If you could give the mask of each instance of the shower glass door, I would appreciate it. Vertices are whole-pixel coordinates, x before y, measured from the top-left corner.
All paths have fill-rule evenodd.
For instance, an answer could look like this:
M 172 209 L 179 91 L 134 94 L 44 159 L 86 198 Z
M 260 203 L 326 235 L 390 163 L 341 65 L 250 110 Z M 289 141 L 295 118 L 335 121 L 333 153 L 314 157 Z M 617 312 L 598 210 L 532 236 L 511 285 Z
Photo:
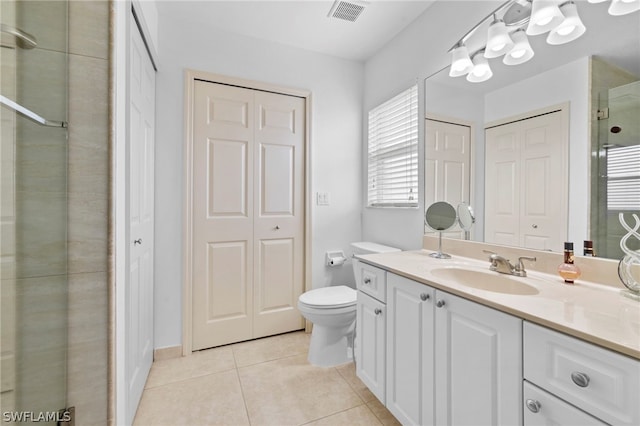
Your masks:
M 2 182 L 0 191 L 1 297 L 1 381 L 0 398 L 3 424 L 39 423 L 54 425 L 66 416 L 58 412 L 66 407 L 67 383 L 68 284 L 67 267 L 67 99 L 68 5 L 66 1 L 1 0 L 0 7 L 1 38 L 0 59 L 1 130 L 0 171 Z
M 627 223 L 634 223 L 631 214 L 640 214 L 640 120 L 640 80 L 632 83 L 609 89 L 599 93 L 599 110 L 605 112 L 598 123 L 598 173 L 597 204 L 598 208 L 597 227 L 597 255 L 603 257 L 621 259 L 624 255 L 619 245 L 621 239 L 626 233 L 619 221 L 619 214 L 624 212 Z M 632 238 L 627 241 L 630 250 L 640 250 L 640 242 Z

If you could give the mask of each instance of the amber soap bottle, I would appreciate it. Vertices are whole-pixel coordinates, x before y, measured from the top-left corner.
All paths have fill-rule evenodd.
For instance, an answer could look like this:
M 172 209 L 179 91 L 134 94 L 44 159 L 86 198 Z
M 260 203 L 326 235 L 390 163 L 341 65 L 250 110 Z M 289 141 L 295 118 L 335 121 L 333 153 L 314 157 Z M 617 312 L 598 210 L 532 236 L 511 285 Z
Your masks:
M 563 278 L 565 283 L 569 284 L 573 284 L 575 280 L 579 278 L 581 274 L 580 269 L 574 264 L 574 260 L 573 243 L 569 242 L 565 242 L 564 247 L 564 262 L 558 267 L 558 271 L 559 275 Z

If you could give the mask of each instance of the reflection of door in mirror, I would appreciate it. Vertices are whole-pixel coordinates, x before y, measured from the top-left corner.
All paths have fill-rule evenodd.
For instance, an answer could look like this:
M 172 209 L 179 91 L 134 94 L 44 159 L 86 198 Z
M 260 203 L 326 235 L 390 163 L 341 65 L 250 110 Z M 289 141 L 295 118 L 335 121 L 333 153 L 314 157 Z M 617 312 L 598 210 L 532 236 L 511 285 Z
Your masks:
M 509 119 L 486 129 L 485 178 L 485 242 L 543 250 L 558 251 L 567 237 L 568 169 L 567 155 L 568 147 L 567 108 L 555 107 L 533 113 L 527 118 Z
M 605 91 L 599 96 L 601 103 L 600 109 L 604 113 L 600 115 L 598 136 L 599 156 L 599 174 L 597 194 L 601 201 L 595 204 L 599 207 L 596 230 L 598 245 L 596 255 L 611 258 L 621 258 L 623 253 L 619 245 L 620 239 L 627 233 L 620 224 L 618 214 L 622 212 L 628 215 L 640 212 L 640 120 L 640 80 L 636 82 L 615 87 Z M 631 239 L 628 243 L 637 245 L 628 247 L 635 250 L 640 249 L 636 239 Z
M 444 120 L 427 118 L 425 122 L 425 206 L 429 206 L 438 201 L 445 201 L 455 206 L 463 202 L 470 203 L 470 167 L 471 129 L 469 125 L 461 123 L 457 123 L 453 120 Z M 443 233 L 444 237 L 461 239 L 465 239 L 465 231 L 458 229 L 452 229 Z M 426 228 L 425 232 L 432 232 Z

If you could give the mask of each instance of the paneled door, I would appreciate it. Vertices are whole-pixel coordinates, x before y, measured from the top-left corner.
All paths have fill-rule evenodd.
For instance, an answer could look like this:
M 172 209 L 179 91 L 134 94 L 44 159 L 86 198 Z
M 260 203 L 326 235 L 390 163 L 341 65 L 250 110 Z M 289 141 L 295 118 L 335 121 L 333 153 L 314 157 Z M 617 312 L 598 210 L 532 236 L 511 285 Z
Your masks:
M 566 179 L 568 141 L 563 116 L 564 112 L 561 110 L 486 129 L 485 206 L 485 239 L 487 243 L 501 244 L 543 250 L 560 250 L 567 236 L 567 211 L 568 185 Z
M 129 111 L 130 131 L 128 140 L 129 148 L 129 221 L 127 233 L 129 244 L 129 277 L 126 290 L 126 311 L 125 315 L 126 333 L 127 423 L 132 424 L 153 360 L 153 309 L 154 291 L 153 287 L 154 231 L 154 156 L 155 102 L 155 70 L 137 26 L 132 26 L 130 45 L 130 106 Z
M 439 201 L 446 201 L 455 207 L 462 202 L 470 203 L 470 164 L 471 160 L 470 149 L 471 130 L 469 126 L 460 124 L 431 119 L 425 119 L 425 204 L 426 208 L 433 203 Z M 442 233 L 447 237 L 464 239 L 465 231 L 458 229 Z M 425 232 L 432 232 L 428 228 Z
M 304 180 L 305 102 L 302 98 L 203 81 L 194 81 L 193 130 L 192 195 L 192 349 L 196 350 L 303 328 L 302 318 L 297 309 L 297 298 L 303 292 L 304 239 Z

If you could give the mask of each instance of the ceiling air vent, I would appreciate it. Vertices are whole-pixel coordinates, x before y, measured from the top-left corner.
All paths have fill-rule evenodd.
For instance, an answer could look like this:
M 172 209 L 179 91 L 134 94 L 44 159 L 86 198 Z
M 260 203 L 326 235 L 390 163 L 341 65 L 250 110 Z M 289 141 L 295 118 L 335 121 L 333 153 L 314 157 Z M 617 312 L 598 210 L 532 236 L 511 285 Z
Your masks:
M 333 5 L 327 17 L 340 19 L 345 20 L 352 22 L 356 21 L 368 3 L 364 1 L 348 1 L 336 0 Z

